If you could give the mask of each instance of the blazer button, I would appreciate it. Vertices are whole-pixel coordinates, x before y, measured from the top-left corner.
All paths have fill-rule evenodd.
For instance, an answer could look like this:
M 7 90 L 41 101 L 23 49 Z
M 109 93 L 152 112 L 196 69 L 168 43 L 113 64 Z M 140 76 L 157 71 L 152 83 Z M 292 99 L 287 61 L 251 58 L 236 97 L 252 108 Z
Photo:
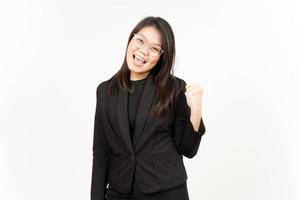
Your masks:
M 135 157 L 136 156 L 132 155 L 131 154 L 130 159 L 132 162 L 135 162 Z

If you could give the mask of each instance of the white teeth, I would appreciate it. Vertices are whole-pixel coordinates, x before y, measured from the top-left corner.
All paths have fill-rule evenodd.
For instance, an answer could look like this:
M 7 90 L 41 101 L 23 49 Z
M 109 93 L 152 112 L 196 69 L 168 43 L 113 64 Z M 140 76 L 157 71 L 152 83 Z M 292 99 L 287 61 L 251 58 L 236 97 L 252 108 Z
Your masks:
M 135 56 L 136 58 L 144 62 L 146 62 L 144 59 L 136 55 Z
M 138 56 L 135 56 L 135 58 L 133 60 L 135 64 L 135 65 L 140 66 L 142 66 L 144 63 L 145 62 L 140 59 L 136 57 Z

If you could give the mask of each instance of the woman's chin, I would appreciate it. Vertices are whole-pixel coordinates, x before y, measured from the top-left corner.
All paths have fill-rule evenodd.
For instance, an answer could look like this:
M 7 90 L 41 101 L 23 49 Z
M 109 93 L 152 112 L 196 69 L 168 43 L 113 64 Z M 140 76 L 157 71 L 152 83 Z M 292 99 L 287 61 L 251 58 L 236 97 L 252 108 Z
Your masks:
M 137 72 L 141 72 L 140 73 L 145 71 L 145 66 L 143 65 L 139 66 L 141 65 L 135 65 L 134 63 L 132 64 L 131 65 L 131 71 Z

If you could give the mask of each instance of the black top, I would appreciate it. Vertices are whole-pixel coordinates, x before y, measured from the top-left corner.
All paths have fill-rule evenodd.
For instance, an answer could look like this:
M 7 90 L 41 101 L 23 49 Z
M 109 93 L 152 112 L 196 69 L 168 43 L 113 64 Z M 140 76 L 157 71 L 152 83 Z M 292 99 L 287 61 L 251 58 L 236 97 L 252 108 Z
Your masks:
M 143 90 L 146 79 L 145 77 L 144 79 L 138 80 L 130 80 L 130 82 L 132 86 L 133 91 L 131 94 L 129 91 L 128 96 L 128 115 L 131 140 L 132 142 L 134 137 L 133 133 L 135 128 L 135 121 L 138 105 L 139 107 L 140 100 Z

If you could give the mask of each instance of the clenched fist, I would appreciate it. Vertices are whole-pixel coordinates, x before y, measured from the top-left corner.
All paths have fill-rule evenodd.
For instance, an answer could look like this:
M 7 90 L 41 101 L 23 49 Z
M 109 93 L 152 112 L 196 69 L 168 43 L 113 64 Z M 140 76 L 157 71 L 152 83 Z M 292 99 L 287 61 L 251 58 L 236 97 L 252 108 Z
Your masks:
M 202 98 L 204 90 L 204 89 L 201 85 L 197 84 L 193 83 L 195 84 L 192 84 L 186 85 L 186 89 L 185 94 L 188 106 L 190 107 L 192 111 L 201 111 L 201 106 Z

